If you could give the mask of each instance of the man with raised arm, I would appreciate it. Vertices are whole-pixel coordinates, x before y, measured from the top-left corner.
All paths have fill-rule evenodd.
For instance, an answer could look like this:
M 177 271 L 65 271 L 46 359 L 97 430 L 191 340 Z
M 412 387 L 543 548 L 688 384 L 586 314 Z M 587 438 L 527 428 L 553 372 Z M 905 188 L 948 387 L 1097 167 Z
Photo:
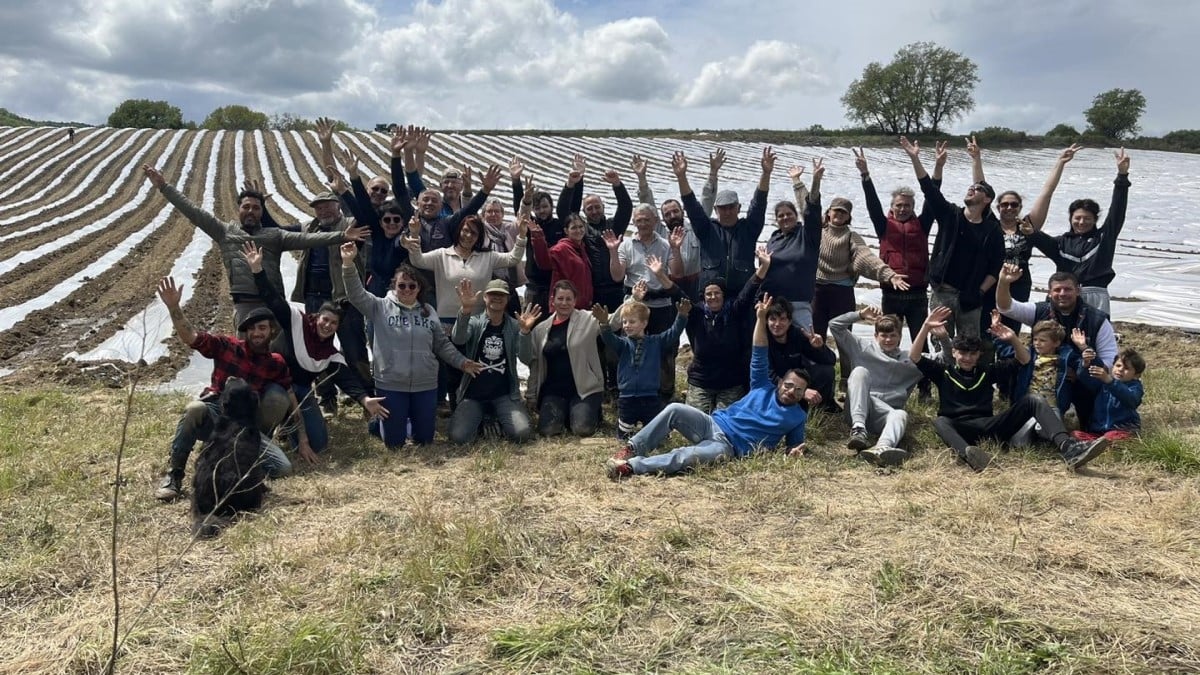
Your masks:
M 789 456 L 803 456 L 807 413 L 799 402 L 808 385 L 807 374 L 802 370 L 790 370 L 776 385 L 771 382 L 768 365 L 766 315 L 771 299 L 765 295 L 756 306 L 756 321 L 753 334 L 749 393 L 728 408 L 718 410 L 709 415 L 683 403 L 672 403 L 628 441 L 606 464 L 607 475 L 614 481 L 631 475 L 653 473 L 672 475 L 694 467 L 717 462 L 725 458 L 742 458 L 752 453 L 772 449 L 785 437 Z M 692 444 L 661 455 L 646 456 L 662 444 L 672 430 L 677 430 Z
M 974 182 L 968 189 L 962 207 L 949 203 L 921 164 L 919 144 L 901 136 L 901 145 L 909 156 L 926 201 L 926 207 L 931 211 L 939 226 L 929 264 L 928 279 L 931 287 L 930 308 L 943 306 L 951 308 L 952 318 L 947 326 L 949 333 L 980 337 L 980 316 L 984 293 L 994 285 L 1004 256 L 1004 243 L 999 224 L 990 207 L 995 195 L 995 189 L 984 181 Z
M 197 440 L 207 440 L 213 431 L 220 408 L 220 395 L 230 377 L 242 379 L 259 395 L 258 428 L 263 435 L 261 460 L 270 477 L 281 477 L 291 472 L 291 463 L 280 448 L 268 440 L 274 428 L 282 422 L 289 411 L 298 411 L 299 405 L 292 391 L 292 378 L 284 357 L 270 351 L 272 312 L 264 306 L 252 309 L 236 328 L 247 336 L 243 339 L 193 330 L 181 307 L 183 286 L 176 286 L 173 277 L 164 277 L 158 285 L 158 295 L 168 310 L 176 335 L 181 342 L 213 361 L 211 381 L 197 400 L 188 404 L 177 426 L 171 445 L 168 470 L 154 495 L 160 501 L 173 501 L 183 494 L 182 483 L 188 459 Z M 307 461 L 316 461 L 308 442 L 305 426 L 301 422 L 297 429 L 301 456 Z
M 1116 337 L 1108 315 L 1081 300 L 1079 280 L 1070 272 L 1054 272 L 1049 279 L 1048 301 L 1032 302 L 1013 301 L 1010 288 L 1023 274 L 1018 264 L 1006 263 L 1002 269 L 996 291 L 996 304 L 1001 314 L 1031 326 L 1043 320 L 1054 320 L 1063 326 L 1066 335 L 1071 335 L 1075 329 L 1081 330 L 1086 338 L 1086 347 L 1095 350 L 1097 357 L 1096 365 L 1107 368 L 1114 364 L 1118 351 Z M 1086 429 L 1091 417 L 1094 395 L 1080 380 L 1074 380 L 1071 398 L 1082 428 Z M 1072 347 L 1082 356 L 1082 350 L 1072 342 Z
M 346 230 L 315 233 L 296 233 L 277 228 L 263 228 L 262 221 L 264 198 L 262 193 L 243 190 L 238 196 L 238 222 L 223 222 L 194 204 L 165 180 L 161 173 L 149 164 L 143 164 L 143 171 L 148 180 L 189 220 L 217 243 L 227 272 L 234 308 L 234 326 L 240 326 L 253 309 L 266 307 L 258 295 L 254 279 L 242 253 L 245 242 L 252 241 L 263 251 L 263 267 L 272 283 L 278 288 L 285 288 L 280 271 L 280 258 L 283 251 L 317 248 L 348 241 L 361 242 L 367 237 L 368 229 L 364 227 L 352 227 Z
M 723 278 L 731 288 L 741 288 L 753 273 L 756 243 L 764 227 L 770 181 L 777 155 L 767 146 L 762 153 L 760 179 L 746 217 L 740 217 L 740 203 L 737 193 L 731 190 L 717 192 L 714 203 L 718 218 L 712 220 L 705 214 L 687 179 L 688 161 L 683 152 L 676 152 L 672 160 L 672 169 L 676 176 L 684 209 L 701 246 L 701 266 L 698 287 L 703 289 L 712 279 Z
M 665 199 L 660 208 L 662 221 L 658 226 L 658 233 L 669 239 L 672 247 L 672 268 L 670 272 L 672 278 L 686 295 L 693 299 L 694 304 L 700 303 L 702 289 L 698 287 L 701 264 L 701 248 L 691 223 L 685 219 L 683 204 L 677 199 Z M 702 189 L 701 204 L 707 217 L 711 216 L 719 179 L 718 172 L 727 160 L 725 150 L 719 149 L 709 155 L 709 174 Z M 648 161 L 640 155 L 634 155 L 631 165 L 639 181 L 639 202 L 656 206 L 655 196 L 646 179 Z

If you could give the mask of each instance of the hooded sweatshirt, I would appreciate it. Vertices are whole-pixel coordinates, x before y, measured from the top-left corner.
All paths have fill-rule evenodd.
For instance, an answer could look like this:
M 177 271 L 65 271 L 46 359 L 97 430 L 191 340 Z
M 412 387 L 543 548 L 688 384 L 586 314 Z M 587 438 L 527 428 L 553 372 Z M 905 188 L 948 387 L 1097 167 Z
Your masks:
M 840 352 L 849 356 L 847 360 L 857 366 L 865 367 L 870 374 L 870 394 L 893 408 L 899 409 L 903 408 L 914 385 L 923 378 L 921 372 L 910 359 L 907 351 L 898 349 L 893 353 L 885 352 L 874 339 L 861 338 L 852 334 L 852 325 L 860 319 L 858 310 L 840 315 L 829 322 L 829 328 Z

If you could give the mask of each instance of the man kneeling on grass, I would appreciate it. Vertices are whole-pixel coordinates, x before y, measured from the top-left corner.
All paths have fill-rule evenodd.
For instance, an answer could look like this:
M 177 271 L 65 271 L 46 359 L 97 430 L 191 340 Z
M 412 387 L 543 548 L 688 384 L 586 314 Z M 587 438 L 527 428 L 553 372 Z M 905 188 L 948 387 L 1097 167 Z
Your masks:
M 1070 471 L 1078 470 L 1104 451 L 1109 443 L 1103 438 L 1089 442 L 1073 440 L 1054 411 L 1041 396 L 1027 395 L 1015 401 L 1006 412 L 993 416 L 994 383 L 1008 380 L 1015 370 L 1030 362 L 1030 351 L 1010 328 L 999 322 L 991 326 L 993 335 L 1014 347 L 1015 357 L 999 360 L 983 369 L 978 367 L 981 343 L 978 337 L 960 335 L 954 339 L 952 350 L 953 364 L 948 366 L 923 356 L 922 347 L 931 333 L 942 339 L 946 338 L 945 324 L 951 313 L 947 307 L 939 307 L 930 313 L 910 348 L 910 358 L 939 390 L 939 412 L 933 424 L 941 439 L 949 444 L 959 458 L 977 472 L 982 471 L 990 464 L 992 457 L 974 444 L 983 439 L 993 439 L 1005 444 L 1033 417 L 1041 427 L 1040 434 L 1056 444 Z
M 753 335 L 749 393 L 731 406 L 708 415 L 686 404 L 672 403 L 647 424 L 606 462 L 608 477 L 614 480 L 634 474 L 659 473 L 665 475 L 677 474 L 694 466 L 714 463 L 726 457 L 743 457 L 759 449 L 773 448 L 786 436 L 789 456 L 803 455 L 807 413 L 799 403 L 809 384 L 808 373 L 799 369 L 789 370 L 776 385 L 770 381 L 766 317 L 771 301 L 771 296 L 765 295 L 755 307 L 757 318 Z M 672 430 L 678 430 L 692 445 L 654 456 L 645 456 L 663 442 Z

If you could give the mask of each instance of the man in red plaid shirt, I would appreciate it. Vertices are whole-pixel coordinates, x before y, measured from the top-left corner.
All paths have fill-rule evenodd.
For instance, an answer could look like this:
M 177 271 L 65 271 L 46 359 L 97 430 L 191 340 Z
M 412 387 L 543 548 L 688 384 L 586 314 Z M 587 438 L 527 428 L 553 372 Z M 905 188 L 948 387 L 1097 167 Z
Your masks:
M 155 495 L 158 500 L 171 501 L 182 495 L 182 483 L 188 458 L 196 441 L 209 439 L 220 411 L 220 394 L 228 378 L 235 377 L 242 379 L 259 394 L 258 426 L 264 437 L 262 463 L 270 477 L 281 477 L 291 472 L 291 463 L 281 449 L 269 440 L 272 430 L 282 422 L 288 412 L 298 408 L 291 386 L 292 379 L 284 357 L 269 350 L 272 314 L 267 308 L 257 308 L 250 311 L 237 328 L 246 335 L 245 340 L 193 330 L 180 309 L 182 287 L 177 287 L 172 277 L 166 277 L 159 283 L 158 294 L 168 309 L 177 335 L 181 341 L 214 362 L 211 382 L 197 401 L 188 404 L 177 427 L 171 448 L 170 467 Z

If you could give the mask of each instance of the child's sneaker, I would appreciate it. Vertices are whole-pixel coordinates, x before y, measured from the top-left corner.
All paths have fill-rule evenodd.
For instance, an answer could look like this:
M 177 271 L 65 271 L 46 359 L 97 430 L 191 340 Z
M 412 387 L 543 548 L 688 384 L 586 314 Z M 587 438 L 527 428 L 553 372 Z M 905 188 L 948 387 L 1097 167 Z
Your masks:
M 614 456 L 606 461 L 605 466 L 608 478 L 613 481 L 619 481 L 621 478 L 631 476 L 633 472 L 631 467 L 625 459 L 618 459 Z

